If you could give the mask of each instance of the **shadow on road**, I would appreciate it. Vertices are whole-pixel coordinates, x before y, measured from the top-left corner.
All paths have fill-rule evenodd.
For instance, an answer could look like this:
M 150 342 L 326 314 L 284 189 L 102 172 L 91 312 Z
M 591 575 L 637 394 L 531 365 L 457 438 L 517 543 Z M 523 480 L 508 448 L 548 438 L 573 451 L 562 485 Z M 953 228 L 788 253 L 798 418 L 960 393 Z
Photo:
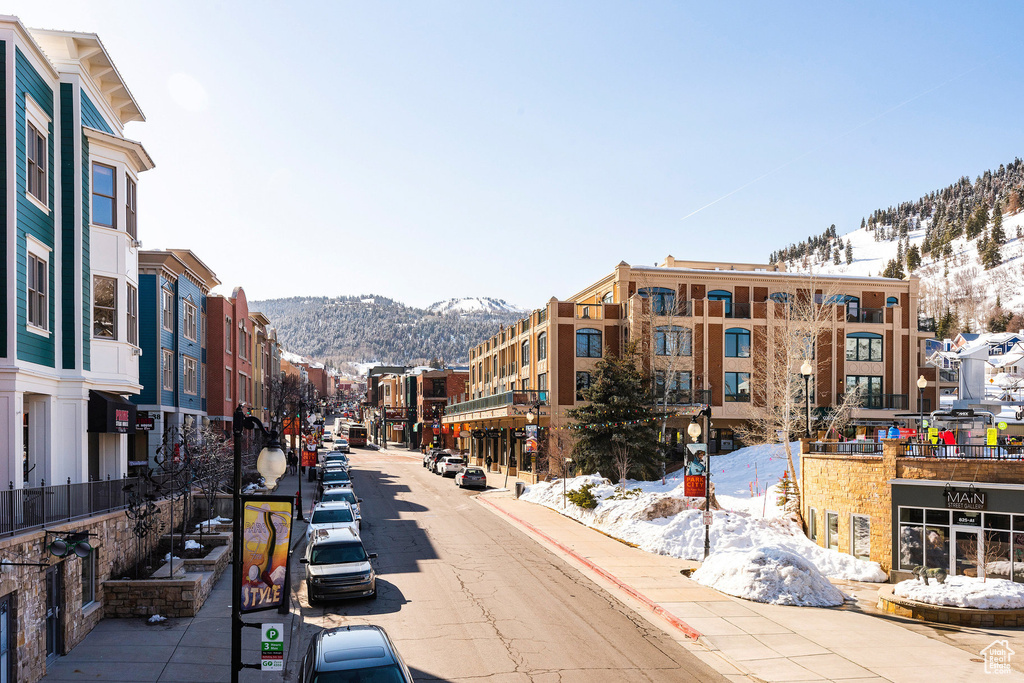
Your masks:
M 330 613 L 346 616 L 371 616 L 399 612 L 408 601 L 398 587 L 391 582 L 378 578 L 376 583 L 378 594 L 377 599 L 360 599 L 331 601 L 322 604 Z

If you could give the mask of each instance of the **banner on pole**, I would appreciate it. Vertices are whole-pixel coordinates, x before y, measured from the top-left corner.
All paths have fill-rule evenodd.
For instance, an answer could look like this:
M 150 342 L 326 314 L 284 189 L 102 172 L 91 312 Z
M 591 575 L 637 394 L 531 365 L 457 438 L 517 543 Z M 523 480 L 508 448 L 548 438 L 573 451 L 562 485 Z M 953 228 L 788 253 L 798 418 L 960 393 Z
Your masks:
M 243 512 L 242 519 L 242 578 L 240 612 L 245 613 L 278 608 L 287 598 L 288 587 L 286 583 L 293 512 L 293 498 L 289 496 L 254 495 L 242 497 Z

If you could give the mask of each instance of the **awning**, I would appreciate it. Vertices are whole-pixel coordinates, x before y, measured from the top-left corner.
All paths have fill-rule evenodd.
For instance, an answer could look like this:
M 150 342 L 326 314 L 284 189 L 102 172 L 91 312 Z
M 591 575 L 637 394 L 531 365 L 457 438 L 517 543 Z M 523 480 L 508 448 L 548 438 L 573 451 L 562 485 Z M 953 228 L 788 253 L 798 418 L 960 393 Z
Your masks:
M 88 432 L 95 433 L 135 433 L 135 428 L 137 409 L 135 405 L 120 395 L 107 392 L 90 390 L 89 394 L 88 415 Z

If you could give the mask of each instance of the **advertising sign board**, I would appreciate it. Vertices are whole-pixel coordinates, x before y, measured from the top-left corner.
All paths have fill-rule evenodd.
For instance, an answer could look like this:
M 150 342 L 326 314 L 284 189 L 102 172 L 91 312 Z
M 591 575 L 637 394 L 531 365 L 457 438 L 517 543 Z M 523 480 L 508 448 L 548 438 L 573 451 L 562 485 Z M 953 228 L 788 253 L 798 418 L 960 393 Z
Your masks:
M 287 572 L 294 499 L 290 496 L 243 496 L 242 535 L 242 578 L 240 612 L 245 613 L 278 608 L 288 597 Z

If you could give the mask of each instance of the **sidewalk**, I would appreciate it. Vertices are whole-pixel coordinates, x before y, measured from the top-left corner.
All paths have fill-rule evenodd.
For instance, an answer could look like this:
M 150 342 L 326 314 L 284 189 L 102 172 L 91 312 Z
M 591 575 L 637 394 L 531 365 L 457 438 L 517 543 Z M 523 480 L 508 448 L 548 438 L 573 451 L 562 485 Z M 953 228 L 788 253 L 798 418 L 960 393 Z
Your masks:
M 148 625 L 144 619 L 103 619 L 69 655 L 58 658 L 41 680 L 46 682 L 95 680 L 152 682 L 193 681 L 225 682 L 230 680 L 231 594 L 230 567 L 221 577 L 196 617 L 188 618 L 172 618 L 155 625 Z M 294 642 L 303 618 L 293 604 L 291 612 L 282 615 L 272 610 L 245 615 L 242 620 L 251 623 L 283 623 L 285 636 L 285 662 L 298 660 L 305 643 Z M 245 627 L 242 631 L 242 662 L 259 664 L 261 629 Z M 268 683 L 285 680 L 283 676 L 245 668 L 241 673 L 240 680 L 255 683 Z M 297 475 L 282 477 L 278 492 L 293 496 L 298 486 Z M 293 541 L 305 534 L 305 523 L 295 522 L 292 528 Z M 292 559 L 292 585 L 301 580 L 301 573 L 296 574 L 297 560 Z M 310 499 L 304 479 L 303 495 L 307 510 Z
M 702 586 L 680 574 L 680 570 L 692 568 L 700 563 L 655 555 L 631 547 L 545 507 L 515 499 L 509 491 L 483 494 L 476 499 L 486 508 L 526 532 L 653 621 L 657 621 L 697 656 L 731 680 L 796 681 L 890 681 L 901 683 L 944 681 L 977 681 L 985 679 L 983 658 L 904 627 L 894 619 L 871 615 L 850 604 L 837 608 L 804 608 L 763 604 L 734 598 Z M 1024 676 L 1016 671 L 992 678 L 1001 681 L 1024 681 Z

